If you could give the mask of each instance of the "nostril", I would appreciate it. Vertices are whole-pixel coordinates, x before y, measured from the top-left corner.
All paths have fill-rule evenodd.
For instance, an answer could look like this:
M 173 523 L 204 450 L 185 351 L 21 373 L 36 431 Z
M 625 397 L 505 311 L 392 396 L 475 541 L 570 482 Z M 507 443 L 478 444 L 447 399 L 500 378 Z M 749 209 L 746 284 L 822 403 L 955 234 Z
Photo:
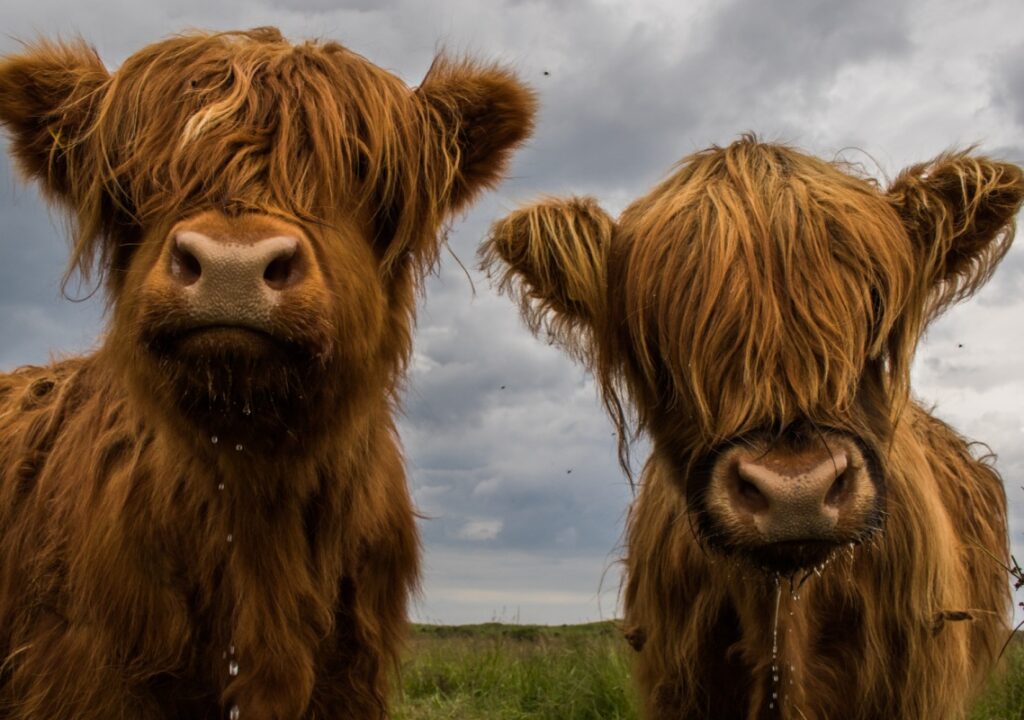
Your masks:
M 738 490 L 741 497 L 750 502 L 756 502 L 764 499 L 764 496 L 761 492 L 754 484 L 746 480 L 741 479 L 739 482 Z
M 737 499 L 737 504 L 743 509 L 751 513 L 757 513 L 766 511 L 770 504 L 768 499 L 762 491 L 752 482 L 738 475 L 737 474 L 735 487 Z
M 172 251 L 170 260 L 172 276 L 178 280 L 182 285 L 189 286 L 198 281 L 202 274 L 202 266 L 198 258 L 187 249 L 180 242 L 176 242 Z
M 275 257 L 265 268 L 263 276 L 264 282 L 272 289 L 280 291 L 293 284 L 298 278 L 298 264 L 296 255 L 294 251 Z
M 842 503 L 847 494 L 847 489 L 850 484 L 848 477 L 849 471 L 844 471 L 838 475 L 826 494 L 824 502 L 826 506 L 837 507 Z

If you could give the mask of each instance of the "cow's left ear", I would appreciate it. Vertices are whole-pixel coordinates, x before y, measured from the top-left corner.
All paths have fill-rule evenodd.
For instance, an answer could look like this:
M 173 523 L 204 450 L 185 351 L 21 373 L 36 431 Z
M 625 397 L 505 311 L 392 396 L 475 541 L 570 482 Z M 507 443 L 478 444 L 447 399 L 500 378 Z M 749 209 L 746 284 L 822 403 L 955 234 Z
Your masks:
M 416 94 L 426 105 L 433 122 L 436 143 L 444 160 L 434 172 L 442 174 L 437 178 L 444 186 L 441 196 L 447 201 L 447 212 L 454 212 L 464 208 L 477 192 L 493 185 L 501 178 L 513 150 L 532 133 L 537 104 L 535 95 L 508 70 L 494 65 L 481 65 L 468 60 L 454 61 L 441 56 L 435 61 Z
M 1024 173 L 1018 166 L 963 152 L 944 154 L 929 162 L 911 166 L 899 174 L 887 194 L 921 256 L 921 266 L 928 275 L 923 279 L 931 289 L 928 306 L 929 315 L 933 317 L 952 304 L 973 294 L 987 281 L 1012 242 L 1016 216 L 1024 199 Z

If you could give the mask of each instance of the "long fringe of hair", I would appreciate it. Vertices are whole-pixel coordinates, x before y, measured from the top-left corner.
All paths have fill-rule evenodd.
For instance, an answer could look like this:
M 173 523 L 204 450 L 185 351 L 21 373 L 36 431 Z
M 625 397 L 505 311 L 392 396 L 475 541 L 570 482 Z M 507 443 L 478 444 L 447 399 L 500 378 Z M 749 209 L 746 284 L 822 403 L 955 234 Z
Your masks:
M 625 368 L 631 387 L 657 388 L 678 397 L 693 413 L 691 419 L 702 441 L 712 445 L 761 424 L 784 425 L 795 418 L 814 414 L 847 417 L 866 363 L 881 358 L 888 364 L 891 390 L 906 391 L 915 334 L 903 331 L 905 325 L 920 326 L 913 317 L 915 257 L 898 218 L 875 187 L 826 163 L 779 146 L 749 140 L 691 155 L 671 177 L 622 213 L 608 284 L 613 300 L 600 371 L 603 386 L 612 396 L 619 390 L 618 375 Z M 619 348 L 628 348 L 626 363 Z
M 639 652 L 636 673 L 651 720 L 715 717 L 761 717 L 769 708 L 780 717 L 806 720 L 959 717 L 991 665 L 1008 630 L 1006 505 L 1001 479 L 987 461 L 973 458 L 967 441 L 910 400 L 910 366 L 924 325 L 950 303 L 968 296 L 985 283 L 1012 240 L 1014 215 L 1024 199 L 1024 177 L 1016 166 L 953 152 L 903 172 L 886 190 L 851 166 L 823 161 L 749 136 L 725 148 L 714 147 L 685 159 L 666 180 L 626 209 L 616 224 L 588 199 L 546 199 L 497 223 L 482 250 L 483 262 L 516 299 L 529 326 L 547 333 L 594 369 L 606 405 L 619 430 L 620 458 L 628 470 L 630 440 L 644 432 L 656 443 L 627 523 L 625 625 Z M 700 452 L 750 430 L 784 426 L 797 419 L 843 428 L 877 444 L 888 491 L 885 530 L 865 546 L 843 552 L 826 572 L 800 587 L 781 587 L 776 614 L 770 578 L 708 553 L 691 528 L 685 469 Z
M 460 128 L 447 121 L 444 104 L 420 102 L 402 81 L 335 42 L 291 44 L 274 28 L 259 28 L 245 32 L 183 34 L 153 45 L 131 56 L 122 68 L 72 101 L 92 105 L 87 126 L 73 133 L 53 128 L 53 156 L 61 161 L 61 176 L 69 179 L 74 237 L 69 274 L 124 269 L 140 227 L 210 205 L 232 211 L 270 211 L 305 222 L 324 223 L 339 212 L 366 209 L 375 218 L 384 272 L 412 252 L 423 272 L 435 263 L 439 246 L 431 241 L 452 207 L 452 195 L 460 190 Z M 438 57 L 423 81 L 425 87 L 479 64 Z

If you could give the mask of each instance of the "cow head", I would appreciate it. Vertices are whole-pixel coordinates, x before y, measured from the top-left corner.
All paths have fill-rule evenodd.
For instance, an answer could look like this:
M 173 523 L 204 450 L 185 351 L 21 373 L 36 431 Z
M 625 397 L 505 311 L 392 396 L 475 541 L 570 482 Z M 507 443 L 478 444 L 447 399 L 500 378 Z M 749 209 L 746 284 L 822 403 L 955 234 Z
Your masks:
M 182 35 L 145 47 L 110 74 L 93 51 L 81 43 L 38 43 L 0 61 L 0 120 L 10 133 L 11 150 L 25 176 L 38 180 L 47 196 L 70 211 L 74 233 L 72 271 L 102 273 L 112 300 L 112 327 L 105 346 L 149 408 L 205 435 L 276 448 L 287 435 L 325 427 L 325 419 L 369 396 L 389 401 L 409 352 L 416 282 L 435 262 L 444 221 L 501 176 L 511 150 L 530 133 L 535 106 L 532 94 L 502 68 L 439 58 L 416 89 L 336 43 L 292 45 L 271 27 L 244 32 Z
M 903 171 L 886 191 L 845 167 L 747 137 L 725 148 L 716 147 L 686 158 L 669 178 L 627 208 L 616 222 L 590 199 L 549 199 L 521 209 L 495 225 L 482 253 L 485 268 L 500 272 L 500 286 L 518 293 L 524 315 L 535 331 L 542 327 L 595 370 L 608 409 L 623 431 L 632 411 L 639 429 L 653 440 L 655 461 L 668 468 L 700 540 L 723 553 L 778 574 L 822 564 L 836 548 L 863 541 L 881 528 L 887 511 L 886 448 L 908 399 L 909 365 L 924 325 L 954 301 L 970 295 L 987 279 L 1011 241 L 1014 216 L 1024 197 L 1021 169 L 967 153 L 951 153 Z

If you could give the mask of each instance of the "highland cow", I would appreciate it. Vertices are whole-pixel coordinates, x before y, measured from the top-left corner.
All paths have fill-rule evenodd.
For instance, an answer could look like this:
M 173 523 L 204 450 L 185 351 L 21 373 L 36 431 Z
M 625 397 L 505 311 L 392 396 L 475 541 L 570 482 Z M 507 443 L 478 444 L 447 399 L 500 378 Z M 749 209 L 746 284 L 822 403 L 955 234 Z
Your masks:
M 1018 167 L 960 151 L 904 170 L 886 190 L 848 167 L 746 137 L 725 148 L 713 148 L 686 158 L 671 176 L 613 220 L 590 199 L 551 199 L 523 208 L 497 224 L 481 252 L 486 269 L 499 274 L 502 289 L 518 294 L 525 317 L 535 332 L 543 328 L 591 367 L 621 438 L 620 453 L 628 469 L 629 441 L 643 432 L 653 445 L 627 525 L 624 592 L 625 630 L 637 653 L 635 672 L 649 718 L 856 720 L 957 718 L 992 665 L 1009 630 L 1006 506 L 1002 482 L 990 463 L 975 457 L 968 442 L 911 398 L 908 374 L 917 343 L 928 322 L 986 282 L 1012 241 L 1014 218 L 1024 197 L 1024 177 Z
M 111 74 L 85 44 L 40 42 L 0 61 L 0 115 L 22 174 L 39 181 L 47 197 L 71 213 L 72 271 L 100 273 L 110 298 L 110 326 L 97 352 L 41 367 L 24 367 L 0 379 L 0 718 L 59 720 L 385 718 L 389 678 L 401 646 L 410 594 L 417 584 L 418 540 L 393 417 L 409 353 L 417 285 L 435 262 L 446 219 L 499 179 L 512 150 L 530 131 L 536 101 L 511 73 L 499 67 L 438 58 L 417 89 L 333 42 L 292 45 L 272 28 L 244 32 L 177 36 L 142 49 Z

